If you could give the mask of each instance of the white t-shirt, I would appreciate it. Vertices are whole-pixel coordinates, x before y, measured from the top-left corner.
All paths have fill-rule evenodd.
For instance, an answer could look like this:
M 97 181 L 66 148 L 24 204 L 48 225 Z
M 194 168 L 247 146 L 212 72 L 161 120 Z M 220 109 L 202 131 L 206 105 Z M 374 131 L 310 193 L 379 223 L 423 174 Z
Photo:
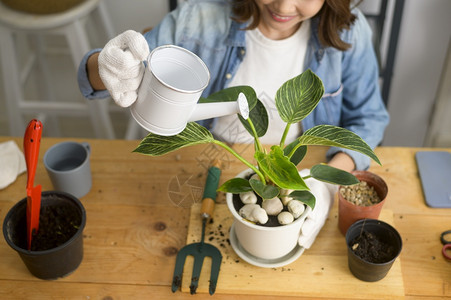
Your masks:
M 246 54 L 229 86 L 247 85 L 253 87 L 256 92 L 258 98 L 265 106 L 268 112 L 269 126 L 266 135 L 259 139 L 264 144 L 277 144 L 279 143 L 286 125 L 281 119 L 278 113 L 275 103 L 275 95 L 280 86 L 286 81 L 302 73 L 303 69 L 308 40 L 310 36 L 310 21 L 308 20 L 303 22 L 301 26 L 295 34 L 284 40 L 272 40 L 266 37 L 257 29 L 246 31 Z M 236 115 L 220 117 L 217 124 L 214 128 L 213 133 L 217 138 L 230 143 L 252 143 L 253 139 L 238 119 Z M 292 124 L 286 139 L 286 145 L 301 135 L 302 131 L 301 124 Z

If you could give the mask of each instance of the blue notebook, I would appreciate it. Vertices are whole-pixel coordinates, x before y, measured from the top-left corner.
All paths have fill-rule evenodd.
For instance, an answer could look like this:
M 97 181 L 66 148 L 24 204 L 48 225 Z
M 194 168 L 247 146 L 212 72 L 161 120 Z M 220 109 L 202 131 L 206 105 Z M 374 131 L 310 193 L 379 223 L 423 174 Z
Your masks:
M 415 155 L 423 190 L 425 200 L 427 205 L 436 208 L 451 208 L 451 153 L 443 151 L 419 151 Z

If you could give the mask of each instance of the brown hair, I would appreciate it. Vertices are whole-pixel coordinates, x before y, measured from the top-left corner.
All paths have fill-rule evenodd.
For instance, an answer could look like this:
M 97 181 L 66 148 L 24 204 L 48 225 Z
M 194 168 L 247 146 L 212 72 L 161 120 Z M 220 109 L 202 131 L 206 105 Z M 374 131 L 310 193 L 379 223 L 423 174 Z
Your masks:
M 320 42 L 325 46 L 330 46 L 342 50 L 348 49 L 351 45 L 341 40 L 339 34 L 344 29 L 349 29 L 357 17 L 351 13 L 351 0 L 325 0 L 325 3 L 317 15 L 319 18 L 319 28 L 318 30 Z M 252 18 L 252 23 L 245 29 L 254 29 L 258 26 L 260 19 L 260 12 L 254 0 L 233 0 L 232 10 L 234 15 L 233 20 L 243 23 Z

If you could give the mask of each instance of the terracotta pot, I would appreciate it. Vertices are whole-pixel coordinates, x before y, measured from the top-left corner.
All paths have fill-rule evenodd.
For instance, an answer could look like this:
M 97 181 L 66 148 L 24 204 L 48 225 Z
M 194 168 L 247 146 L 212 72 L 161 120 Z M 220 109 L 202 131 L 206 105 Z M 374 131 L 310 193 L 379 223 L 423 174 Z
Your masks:
M 366 181 L 368 185 L 373 187 L 381 200 L 380 202 L 371 206 L 363 206 L 355 205 L 344 198 L 339 191 L 338 196 L 338 205 L 339 209 L 338 218 L 338 226 L 342 234 L 345 235 L 349 227 L 358 220 L 365 219 L 378 219 L 382 208 L 385 202 L 388 191 L 388 188 L 385 182 L 380 176 L 368 171 L 355 171 L 351 173 L 361 181 Z

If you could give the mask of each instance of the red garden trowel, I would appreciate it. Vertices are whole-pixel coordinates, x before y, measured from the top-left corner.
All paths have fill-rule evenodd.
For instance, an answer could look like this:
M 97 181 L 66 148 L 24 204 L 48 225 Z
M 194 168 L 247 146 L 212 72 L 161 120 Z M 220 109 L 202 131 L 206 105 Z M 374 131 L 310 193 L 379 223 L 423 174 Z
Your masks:
M 27 183 L 26 187 L 27 193 L 27 240 L 28 250 L 31 250 L 31 246 L 32 236 L 37 233 L 39 226 L 39 221 L 41 201 L 41 185 L 34 186 L 34 181 L 39 153 L 42 131 L 42 124 L 39 120 L 33 119 L 29 123 L 24 136 L 24 153 L 27 169 Z
M 213 295 L 216 289 L 222 257 L 220 251 L 214 246 L 204 242 L 206 222 L 212 216 L 215 204 L 216 192 L 219 182 L 220 173 L 219 162 L 209 168 L 205 187 L 203 197 L 201 209 L 202 229 L 201 242 L 187 245 L 180 249 L 177 255 L 176 260 L 172 285 L 172 291 L 176 292 L 181 285 L 182 281 L 182 275 L 186 257 L 190 255 L 194 257 L 194 262 L 190 287 L 190 293 L 195 294 L 197 289 L 204 258 L 207 257 L 211 257 L 211 268 L 209 290 L 210 295 Z

